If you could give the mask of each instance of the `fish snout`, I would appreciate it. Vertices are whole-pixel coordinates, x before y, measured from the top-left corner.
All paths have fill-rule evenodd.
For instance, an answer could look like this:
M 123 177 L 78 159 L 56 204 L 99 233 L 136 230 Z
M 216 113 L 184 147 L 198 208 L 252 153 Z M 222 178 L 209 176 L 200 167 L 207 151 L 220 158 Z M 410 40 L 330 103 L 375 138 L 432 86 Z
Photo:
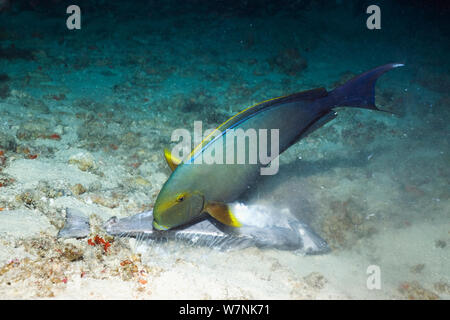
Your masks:
M 154 219 L 152 224 L 154 229 L 162 231 L 165 231 L 169 229 L 169 228 L 163 225 L 159 225 Z

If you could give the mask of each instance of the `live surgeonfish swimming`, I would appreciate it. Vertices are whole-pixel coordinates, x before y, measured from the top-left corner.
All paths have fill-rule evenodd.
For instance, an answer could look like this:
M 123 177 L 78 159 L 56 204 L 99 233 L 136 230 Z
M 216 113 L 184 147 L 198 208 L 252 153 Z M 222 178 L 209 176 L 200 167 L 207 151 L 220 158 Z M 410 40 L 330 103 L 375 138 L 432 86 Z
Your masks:
M 241 223 L 229 204 L 235 201 L 256 182 L 257 177 L 260 173 L 261 163 L 248 163 L 242 164 L 196 163 L 196 159 L 204 153 L 220 144 L 226 152 L 234 151 L 234 146 L 227 145 L 228 140 L 223 138 L 234 129 L 279 130 L 279 154 L 312 132 L 336 117 L 335 107 L 348 107 L 375 110 L 379 110 L 375 104 L 375 84 L 377 79 L 386 72 L 404 64 L 392 63 L 375 68 L 355 77 L 332 91 L 328 91 L 324 88 L 319 88 L 265 101 L 243 110 L 223 123 L 214 132 L 195 148 L 191 154 L 181 161 L 173 157 L 170 151 L 166 150 L 165 154 L 170 167 L 174 170 L 158 195 L 153 211 L 153 228 L 160 230 L 167 230 L 181 226 L 194 221 L 206 213 L 224 225 L 235 227 L 242 227 Z

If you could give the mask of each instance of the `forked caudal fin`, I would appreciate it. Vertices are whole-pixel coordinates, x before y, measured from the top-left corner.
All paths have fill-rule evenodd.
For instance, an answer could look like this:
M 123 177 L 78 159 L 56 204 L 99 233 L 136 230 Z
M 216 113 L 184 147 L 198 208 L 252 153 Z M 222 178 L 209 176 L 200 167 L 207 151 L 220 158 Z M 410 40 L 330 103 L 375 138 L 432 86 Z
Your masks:
M 403 66 L 405 64 L 397 63 L 392 63 L 386 65 L 380 66 L 355 77 L 339 87 L 330 92 L 329 95 L 333 100 L 333 106 L 353 107 L 384 111 L 377 108 L 375 104 L 375 83 L 379 77 L 391 69 Z

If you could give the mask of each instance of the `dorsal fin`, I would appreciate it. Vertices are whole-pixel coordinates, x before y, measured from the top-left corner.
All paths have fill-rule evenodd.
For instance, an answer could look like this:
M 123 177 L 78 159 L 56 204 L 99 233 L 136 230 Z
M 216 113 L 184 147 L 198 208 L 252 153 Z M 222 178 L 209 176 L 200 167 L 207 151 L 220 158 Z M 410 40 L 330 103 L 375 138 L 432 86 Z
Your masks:
M 216 137 L 219 132 L 225 132 L 226 130 L 243 121 L 250 116 L 264 109 L 272 108 L 281 104 L 289 103 L 297 101 L 306 100 L 312 100 L 326 96 L 328 93 L 324 87 L 296 93 L 289 95 L 271 99 L 261 102 L 249 107 L 238 113 L 227 120 L 219 126 L 210 134 L 198 145 L 194 148 L 190 155 L 185 159 L 189 160 L 200 150 Z
M 181 162 L 181 160 L 173 156 L 170 150 L 166 148 L 164 150 L 164 155 L 167 162 L 172 171 L 174 171 L 176 168 Z
M 326 89 L 322 87 L 321 88 L 317 88 L 309 90 L 296 93 L 278 98 L 277 99 L 275 104 L 292 102 L 300 100 L 312 100 L 326 96 L 328 93 Z

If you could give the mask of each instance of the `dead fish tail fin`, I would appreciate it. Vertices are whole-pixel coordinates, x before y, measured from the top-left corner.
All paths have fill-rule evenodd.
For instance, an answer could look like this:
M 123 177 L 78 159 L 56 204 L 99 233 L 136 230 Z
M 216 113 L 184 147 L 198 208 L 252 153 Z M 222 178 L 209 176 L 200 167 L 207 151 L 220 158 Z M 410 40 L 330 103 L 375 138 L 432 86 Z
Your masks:
M 351 107 L 369 109 L 381 111 L 385 111 L 377 108 L 375 104 L 375 83 L 379 77 L 391 69 L 403 66 L 405 64 L 397 63 L 391 63 L 375 68 L 355 77 L 339 87 L 330 92 L 329 95 L 332 97 L 334 106 Z

